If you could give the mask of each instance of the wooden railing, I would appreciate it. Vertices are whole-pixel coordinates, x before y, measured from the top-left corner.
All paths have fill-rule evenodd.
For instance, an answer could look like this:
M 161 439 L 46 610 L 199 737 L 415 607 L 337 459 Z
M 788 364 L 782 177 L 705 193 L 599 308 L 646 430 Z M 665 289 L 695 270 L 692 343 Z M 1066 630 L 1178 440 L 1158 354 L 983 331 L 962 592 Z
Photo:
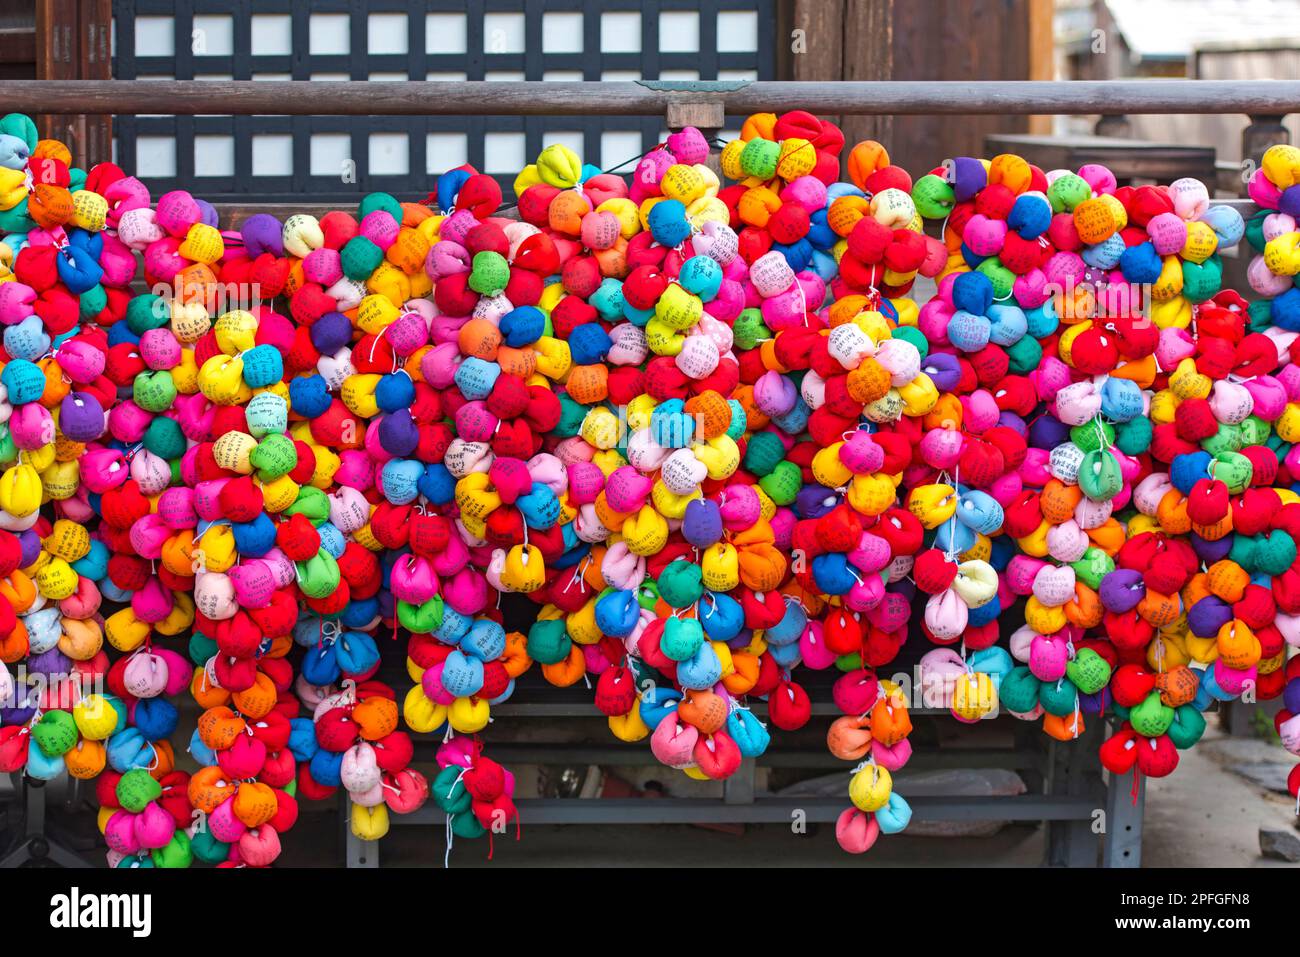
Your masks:
M 12 81 L 2 84 L 6 109 L 42 113 L 359 115 L 580 115 L 665 114 L 676 105 L 709 105 L 734 115 L 795 109 L 841 115 L 936 114 L 1241 114 L 1279 116 L 1300 111 L 1300 81 L 1151 80 L 1147 81 L 928 81 L 855 82 L 717 81 L 673 82 L 427 81 L 377 82 L 355 81 Z

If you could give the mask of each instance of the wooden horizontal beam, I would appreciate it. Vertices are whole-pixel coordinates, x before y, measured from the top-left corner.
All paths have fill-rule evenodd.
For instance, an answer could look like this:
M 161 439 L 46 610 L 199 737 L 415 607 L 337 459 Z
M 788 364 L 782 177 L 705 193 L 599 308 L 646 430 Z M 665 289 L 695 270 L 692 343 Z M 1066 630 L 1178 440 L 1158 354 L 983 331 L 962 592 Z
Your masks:
M 890 81 L 709 83 L 496 81 L 250 81 L 36 80 L 5 83 L 5 109 L 44 114 L 390 115 L 657 115 L 683 103 L 721 104 L 731 116 L 799 109 L 835 115 L 1048 114 L 1286 114 L 1300 112 L 1300 81 L 1247 80 L 999 81 Z

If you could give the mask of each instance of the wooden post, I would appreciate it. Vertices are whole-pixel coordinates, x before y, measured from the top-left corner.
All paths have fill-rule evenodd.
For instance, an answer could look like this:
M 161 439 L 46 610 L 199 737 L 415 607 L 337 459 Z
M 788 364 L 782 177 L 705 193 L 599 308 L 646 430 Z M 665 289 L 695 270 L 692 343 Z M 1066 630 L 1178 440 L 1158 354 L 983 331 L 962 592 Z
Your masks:
M 77 79 L 77 51 L 78 47 L 77 12 L 77 0 L 38 0 L 36 9 L 37 79 L 60 80 Z M 80 162 L 84 151 L 84 117 L 76 115 L 41 115 L 36 118 L 41 137 L 61 140 L 71 151 L 75 162 Z
M 1054 5 L 1053 0 L 1029 0 L 1028 58 L 1029 64 L 1029 80 L 1052 80 L 1055 76 Z M 1028 132 L 1037 135 L 1050 135 L 1053 131 L 1053 117 L 1046 115 L 1033 115 L 1028 118 Z
M 721 174 L 719 151 L 713 144 L 725 125 L 725 111 L 722 102 L 683 99 L 683 102 L 671 102 L 666 111 L 666 126 L 674 132 L 689 126 L 695 126 L 710 142 L 709 167 L 716 173 Z
M 1285 115 L 1257 114 L 1249 114 L 1249 123 L 1242 132 L 1242 149 L 1241 154 L 1243 163 L 1253 162 L 1257 168 L 1264 153 L 1271 146 L 1290 142 L 1289 132 L 1284 125 Z M 1241 188 L 1241 196 L 1248 195 L 1247 184 L 1243 182 Z
M 79 8 L 78 33 L 79 45 L 78 58 L 79 76 L 84 79 L 112 80 L 111 46 L 110 39 L 112 24 L 112 0 L 78 0 Z M 111 117 L 108 113 L 83 116 L 84 130 L 83 155 L 74 157 L 75 162 L 87 169 L 99 163 L 108 161 L 112 158 Z
M 111 80 L 110 30 L 112 17 L 111 0 L 38 0 L 36 8 L 36 75 L 38 79 L 67 79 Z M 37 116 L 41 136 L 60 140 L 70 148 L 75 165 L 87 168 L 111 158 L 111 124 L 109 115 L 64 114 Z

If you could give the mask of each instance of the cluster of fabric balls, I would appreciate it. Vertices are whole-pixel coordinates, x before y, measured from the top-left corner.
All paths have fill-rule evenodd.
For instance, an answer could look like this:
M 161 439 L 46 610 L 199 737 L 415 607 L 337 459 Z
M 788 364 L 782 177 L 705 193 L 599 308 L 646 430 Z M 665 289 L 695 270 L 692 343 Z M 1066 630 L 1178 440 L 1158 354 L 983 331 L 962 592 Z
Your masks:
M 214 207 L 182 190 L 158 196 L 110 163 L 83 172 L 25 116 L 0 117 L 0 770 L 95 780 L 102 828 L 115 867 L 269 866 L 304 801 L 347 795 L 352 834 L 371 841 L 431 799 L 447 818 L 447 844 L 518 825 L 514 780 L 478 738 L 531 667 L 550 686 L 587 686 L 613 734 L 699 781 L 722 781 L 813 715 L 806 674 L 832 674 L 828 750 L 854 767 L 836 837 L 852 853 L 906 827 L 912 812 L 891 778 L 910 758 L 910 694 L 886 673 L 912 635 L 923 703 L 971 723 L 1004 709 L 1069 742 L 1103 719 L 1119 728 L 1100 753 L 1110 771 L 1166 775 L 1201 734 L 1212 702 L 1284 695 L 1283 742 L 1300 754 L 1300 681 L 1285 652 L 1298 642 L 1300 378 L 1288 352 L 1300 329 L 1294 277 L 1300 151 L 1273 148 L 1250 186 L 1263 211 L 1248 224 L 1195 181 L 1121 188 L 1105 167 L 1044 171 L 1013 155 L 957 159 L 913 181 L 877 142 L 847 146 L 837 127 L 802 111 L 751 116 L 711 168 L 709 141 L 689 127 L 639 159 L 629 179 L 591 167 L 563 145 L 549 146 L 515 178 L 510 209 L 495 179 L 466 166 L 440 176 L 426 205 L 377 194 L 322 217 L 254 215 L 223 231 Z M 1256 248 L 1252 304 L 1222 285 L 1221 253 L 1245 236 Z M 384 645 L 398 642 L 410 684 L 403 694 L 381 670 Z M 443 736 L 430 777 L 414 767 L 414 734 Z M 181 728 L 176 698 L 188 692 L 199 708 L 197 726 Z M 919 276 L 937 286 L 926 303 L 908 298 Z
M 917 181 L 917 207 L 944 222 L 949 270 L 917 323 L 933 346 L 944 343 L 971 364 L 970 391 L 921 440 L 927 463 L 952 473 L 911 491 L 910 503 L 926 522 L 959 530 L 967 512 L 989 524 L 975 536 L 1006 533 L 977 549 L 992 556 L 993 577 L 963 583 L 971 550 L 938 548 L 917 557 L 917 586 L 928 593 L 925 629 L 938 643 L 963 641 L 963 654 L 931 652 L 922 665 L 957 717 L 974 718 L 1000 705 L 1064 741 L 1080 736 L 1087 716 L 1107 717 L 1120 728 L 1101 748 L 1102 763 L 1113 772 L 1165 776 L 1205 729 L 1204 709 L 1252 690 L 1262 699 L 1279 694 L 1285 644 L 1275 620 L 1289 602 L 1286 580 L 1297 555 L 1285 518 L 1294 494 L 1283 468 L 1290 339 L 1232 290 L 1221 290 L 1220 250 L 1232 247 L 1248 229 L 1231 207 L 1211 207 L 1205 185 L 1185 179 L 1166 187 L 1119 187 L 1103 167 L 1043 173 L 1016 157 L 1000 156 L 988 163 L 964 158 Z M 970 627 L 971 614 L 991 603 L 995 617 L 1013 602 L 1023 602 L 1023 621 L 1003 651 Z M 977 437 L 994 443 L 1002 454 L 965 460 Z

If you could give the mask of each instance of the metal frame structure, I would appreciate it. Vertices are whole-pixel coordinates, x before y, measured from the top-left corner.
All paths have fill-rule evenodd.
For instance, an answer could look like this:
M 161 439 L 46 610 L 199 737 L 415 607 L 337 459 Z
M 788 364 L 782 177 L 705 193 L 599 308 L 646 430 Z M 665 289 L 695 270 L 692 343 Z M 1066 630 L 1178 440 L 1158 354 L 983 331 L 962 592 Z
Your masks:
M 1135 773 L 1115 777 L 1102 771 L 1095 757 L 1104 723 L 1092 722 L 1076 742 L 1064 743 L 1047 738 L 1032 724 L 1003 716 L 998 721 L 1015 721 L 1013 747 L 917 754 L 894 778 L 899 791 L 908 799 L 915 821 L 964 821 L 1045 822 L 1045 864 L 1051 867 L 1140 867 L 1145 786 Z M 721 798 L 679 798 L 652 800 L 629 798 L 526 798 L 516 802 L 524 824 L 789 824 L 798 812 L 808 823 L 832 823 L 849 804 L 847 794 L 831 797 L 785 796 L 759 793 L 756 783 L 757 767 L 847 770 L 846 765 L 825 752 L 774 748 L 757 761 L 746 759 L 737 773 L 725 781 Z M 1022 772 L 1030 791 L 1012 796 L 907 796 L 907 779 L 910 772 L 951 766 L 957 761 L 964 768 L 1003 768 Z M 491 746 L 491 757 L 506 764 L 646 765 L 653 762 L 643 746 L 495 742 Z M 539 697 L 527 686 L 515 698 L 493 708 L 493 718 L 604 718 L 590 701 L 556 688 Z M 380 867 L 382 842 L 363 842 L 351 833 L 344 813 L 342 828 L 346 865 L 350 868 Z M 440 828 L 446 816 L 430 803 L 411 815 L 390 816 L 390 826 Z M 814 695 L 813 717 L 838 716 L 828 694 Z M 912 712 L 917 721 L 953 721 L 947 712 L 921 708 Z M 427 737 L 417 745 L 417 758 L 431 758 L 431 743 Z M 756 702 L 754 712 L 764 716 L 766 706 Z

